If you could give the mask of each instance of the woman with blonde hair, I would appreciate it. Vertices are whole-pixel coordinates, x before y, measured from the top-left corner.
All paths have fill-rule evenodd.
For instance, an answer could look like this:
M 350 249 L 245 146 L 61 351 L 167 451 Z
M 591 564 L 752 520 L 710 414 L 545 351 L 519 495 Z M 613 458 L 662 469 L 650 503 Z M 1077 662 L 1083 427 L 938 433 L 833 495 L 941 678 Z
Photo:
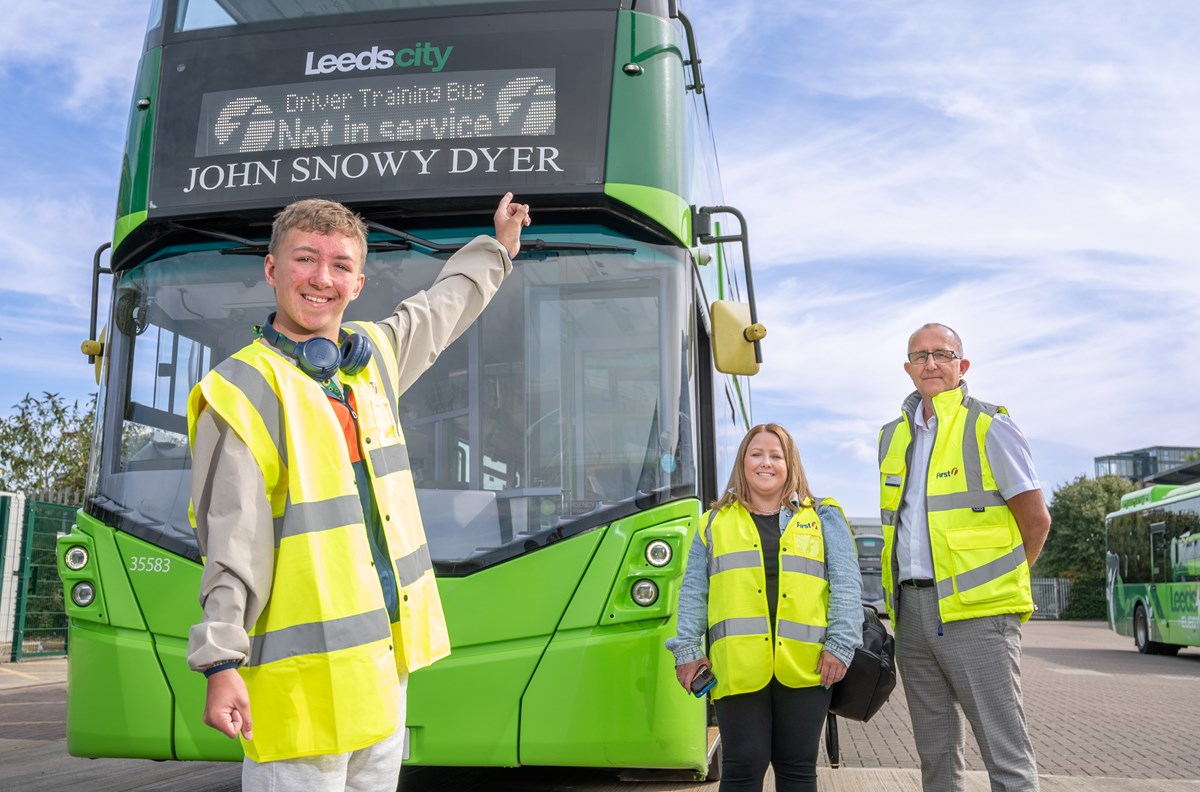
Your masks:
M 754 426 L 742 440 L 725 494 L 702 517 L 690 551 L 679 603 L 677 635 L 666 643 L 675 656 L 677 678 L 686 691 L 701 672 L 709 668 L 716 681 L 712 691 L 723 747 L 721 792 L 760 790 L 768 763 L 773 766 L 778 792 L 815 792 L 820 735 L 829 706 L 831 686 L 842 678 L 862 639 L 861 579 L 849 526 L 839 505 L 831 499 L 817 500 L 811 491 L 793 439 L 783 427 L 770 423 Z

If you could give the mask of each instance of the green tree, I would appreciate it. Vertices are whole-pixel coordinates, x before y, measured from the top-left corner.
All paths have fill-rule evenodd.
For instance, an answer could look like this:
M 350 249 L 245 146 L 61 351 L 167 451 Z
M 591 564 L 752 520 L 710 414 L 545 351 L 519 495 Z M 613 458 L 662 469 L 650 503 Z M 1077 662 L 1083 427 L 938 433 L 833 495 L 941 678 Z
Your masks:
M 0 490 L 34 492 L 44 489 L 64 489 L 83 490 L 86 484 L 87 466 L 95 414 L 95 395 L 91 395 L 85 409 L 77 401 L 69 403 L 57 393 L 43 392 L 41 399 L 28 394 L 13 408 L 14 412 L 6 418 L 0 418 Z
M 1033 569 L 1034 577 L 1064 577 L 1072 580 L 1071 602 L 1063 614 L 1064 618 L 1101 618 L 1105 617 L 1104 585 L 1105 563 L 1105 516 L 1119 509 L 1121 496 L 1137 488 L 1129 480 L 1114 476 L 1103 476 L 1094 479 L 1080 476 L 1075 480 L 1056 489 L 1049 507 L 1052 520 L 1052 527 L 1044 548 Z

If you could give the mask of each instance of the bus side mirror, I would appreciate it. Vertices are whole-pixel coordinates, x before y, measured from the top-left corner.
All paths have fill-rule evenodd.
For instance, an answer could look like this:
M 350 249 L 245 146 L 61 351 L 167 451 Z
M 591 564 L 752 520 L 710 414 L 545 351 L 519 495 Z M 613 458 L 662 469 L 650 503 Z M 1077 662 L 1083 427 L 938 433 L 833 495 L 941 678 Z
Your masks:
M 94 364 L 96 382 L 98 386 L 101 381 L 105 348 L 106 325 L 97 336 L 97 314 L 99 294 L 99 278 L 101 274 L 113 275 L 111 268 L 102 267 L 100 261 L 102 253 L 111 247 L 112 242 L 105 242 L 97 248 L 94 254 L 93 263 L 90 319 L 88 339 L 81 343 L 81 351 L 88 359 L 88 363 Z
M 101 381 L 103 359 L 105 351 L 105 342 L 107 326 L 101 328 L 98 340 L 88 339 L 81 343 L 81 352 L 88 357 L 88 362 L 94 364 L 95 370 L 95 378 L 98 386 Z
M 766 336 L 766 329 L 762 324 L 752 321 L 750 305 L 746 303 L 718 300 L 711 304 L 711 339 L 714 365 L 719 372 L 735 375 L 752 376 L 759 372 L 760 366 L 755 353 L 755 342 Z

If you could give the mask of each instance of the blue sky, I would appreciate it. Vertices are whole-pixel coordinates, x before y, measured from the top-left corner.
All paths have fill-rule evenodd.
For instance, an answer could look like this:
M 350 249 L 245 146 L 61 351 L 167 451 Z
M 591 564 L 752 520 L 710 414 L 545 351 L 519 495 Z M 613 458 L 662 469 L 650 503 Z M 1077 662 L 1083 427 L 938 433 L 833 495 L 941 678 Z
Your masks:
M 1092 471 L 1093 456 L 1152 445 L 1200 445 L 1200 266 L 1200 80 L 1200 16 L 1188 0 L 1132 4 L 1113 0 L 1034 2 L 789 2 L 692 0 L 683 4 L 697 30 L 728 201 L 749 217 L 760 319 L 768 326 L 764 371 L 754 381 L 755 419 L 779 421 L 794 431 L 817 492 L 838 497 L 853 516 L 876 513 L 875 436 L 912 387 L 902 368 L 907 335 L 926 320 L 948 323 L 964 337 L 972 394 L 1007 407 L 1028 436 L 1046 491 Z M 125 127 L 147 10 L 140 2 L 52 0 L 9 8 L 0 36 L 0 230 L 10 242 L 0 267 L 0 416 L 27 392 L 56 391 L 74 400 L 94 391 L 91 371 L 77 347 L 87 332 L 92 253 L 110 235 Z

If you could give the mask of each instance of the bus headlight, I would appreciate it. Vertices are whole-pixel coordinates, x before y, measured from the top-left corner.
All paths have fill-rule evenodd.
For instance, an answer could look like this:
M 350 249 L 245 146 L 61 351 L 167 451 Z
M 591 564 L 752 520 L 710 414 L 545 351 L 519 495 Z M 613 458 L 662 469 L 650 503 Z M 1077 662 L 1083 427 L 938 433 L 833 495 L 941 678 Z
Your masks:
M 64 562 L 67 567 L 72 570 L 80 570 L 87 564 L 89 557 L 87 549 L 79 545 L 75 545 L 68 549 L 64 556 Z
M 655 567 L 663 567 L 670 563 L 673 555 L 671 545 L 667 542 L 661 539 L 657 539 L 650 542 L 647 546 L 645 552 L 645 557 L 648 563 Z
M 633 584 L 631 591 L 631 596 L 634 602 L 640 606 L 647 607 L 655 603 L 659 594 L 658 586 L 651 580 L 647 579 L 641 579 Z
M 72 588 L 71 595 L 72 600 L 78 607 L 87 607 L 95 600 L 95 587 L 89 582 L 85 581 L 81 581 Z

